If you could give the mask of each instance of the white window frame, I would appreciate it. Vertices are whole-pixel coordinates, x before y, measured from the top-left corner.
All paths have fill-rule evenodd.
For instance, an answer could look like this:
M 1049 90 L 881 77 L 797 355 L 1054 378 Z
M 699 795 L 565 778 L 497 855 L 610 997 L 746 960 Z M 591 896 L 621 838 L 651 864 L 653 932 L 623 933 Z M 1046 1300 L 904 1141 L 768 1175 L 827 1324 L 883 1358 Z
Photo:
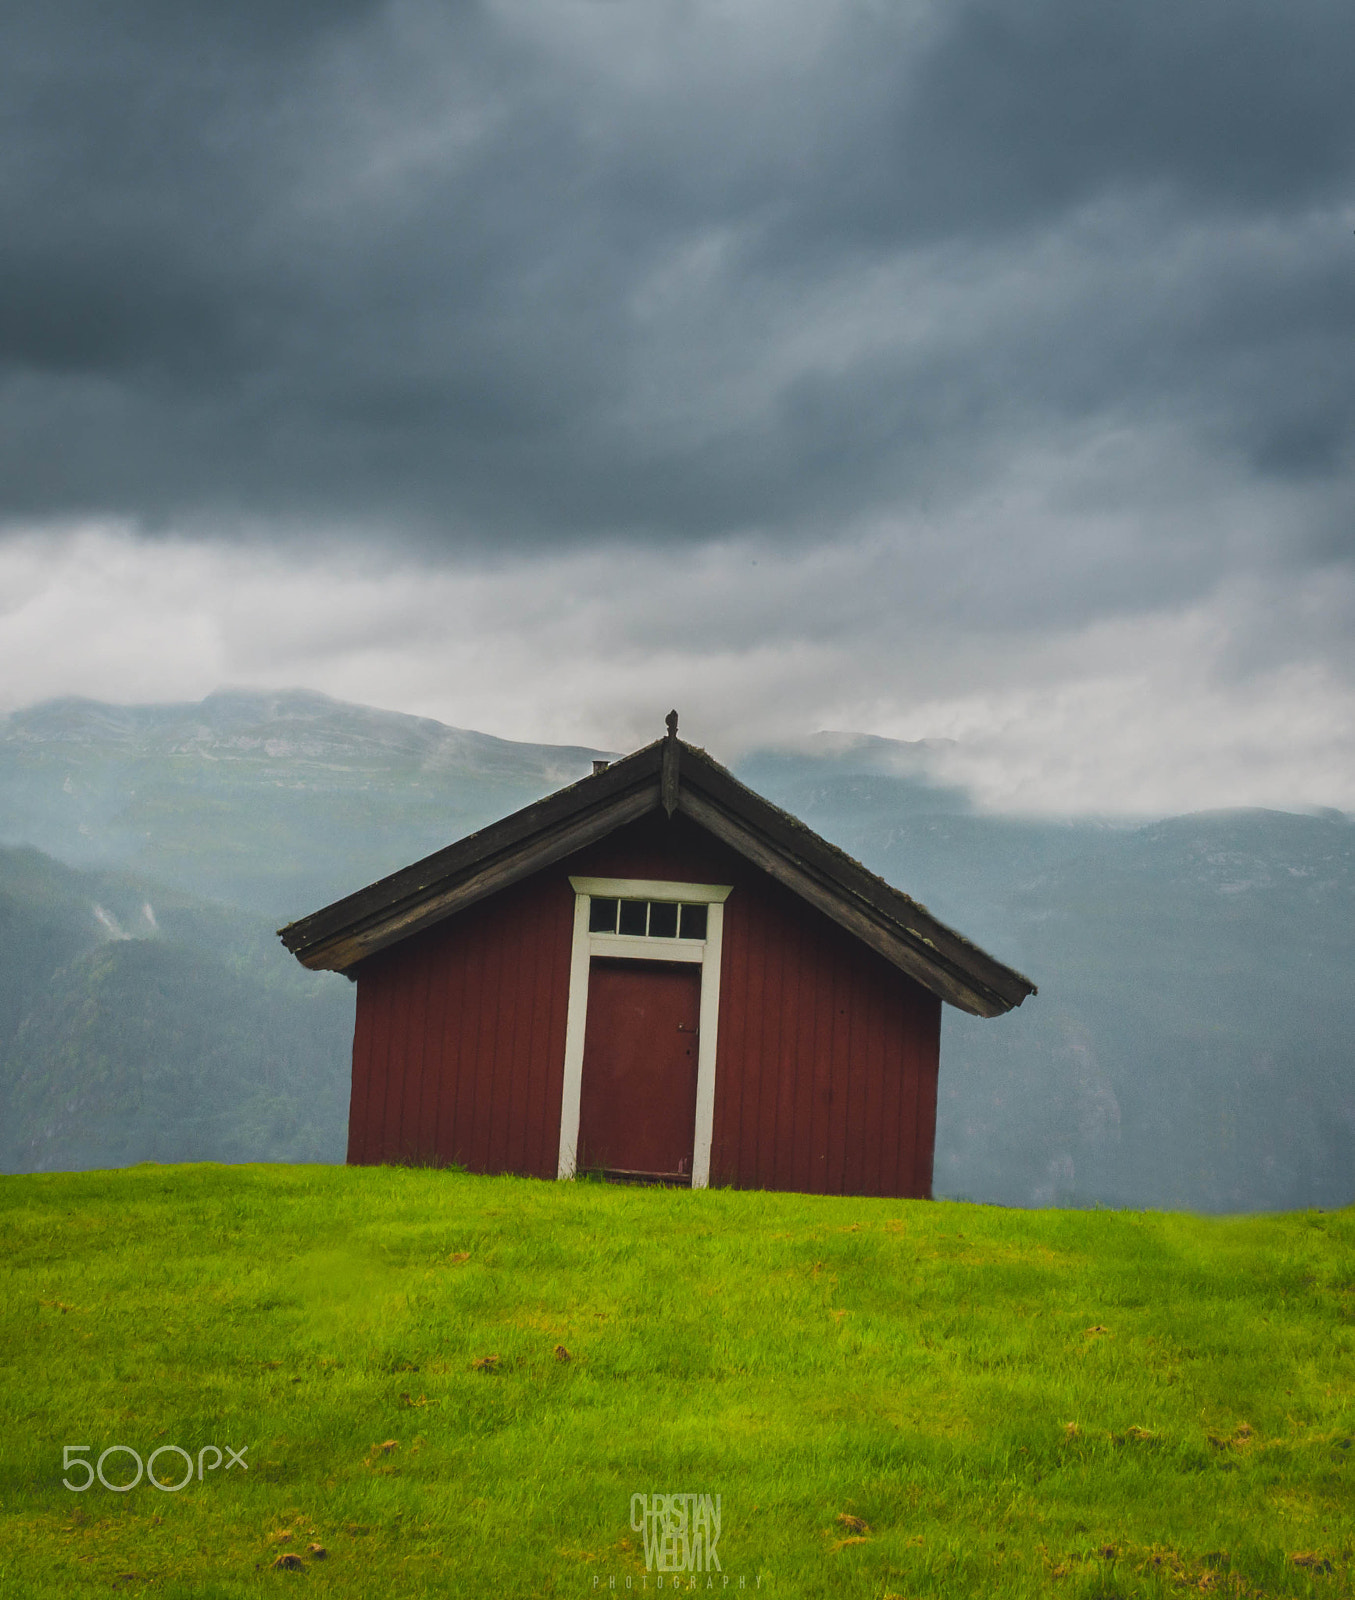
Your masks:
M 698 1049 L 698 1072 L 692 1172 L 692 1188 L 708 1187 L 713 1123 L 724 902 L 733 886 L 650 880 L 570 876 L 576 899 L 572 942 L 557 1177 L 564 1180 L 575 1176 L 590 970 L 593 956 L 696 964 L 701 967 Z M 593 897 L 707 905 L 707 931 L 703 940 L 589 932 L 590 904 Z

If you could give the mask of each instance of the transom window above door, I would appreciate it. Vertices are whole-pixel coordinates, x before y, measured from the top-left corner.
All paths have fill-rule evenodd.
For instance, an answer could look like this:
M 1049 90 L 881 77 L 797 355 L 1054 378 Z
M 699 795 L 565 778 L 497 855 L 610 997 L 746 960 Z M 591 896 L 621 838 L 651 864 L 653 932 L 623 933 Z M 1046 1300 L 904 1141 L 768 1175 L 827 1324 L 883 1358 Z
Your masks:
M 571 876 L 569 881 L 577 896 L 576 934 L 592 942 L 593 953 L 648 959 L 702 961 L 707 946 L 719 940 L 721 909 L 731 886 L 660 880 Z M 668 955 L 660 957 L 658 941 L 671 941 Z
M 708 903 L 691 904 L 666 900 L 653 900 L 591 896 L 589 912 L 589 933 L 594 934 L 618 934 L 623 936 L 668 939 L 704 940 L 707 935 Z

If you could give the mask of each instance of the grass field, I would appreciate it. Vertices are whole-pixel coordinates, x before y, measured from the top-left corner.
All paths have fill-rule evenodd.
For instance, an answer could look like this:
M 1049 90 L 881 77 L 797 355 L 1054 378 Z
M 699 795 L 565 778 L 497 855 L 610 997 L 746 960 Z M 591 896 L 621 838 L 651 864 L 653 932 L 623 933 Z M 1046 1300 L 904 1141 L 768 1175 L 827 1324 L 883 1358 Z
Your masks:
M 415 1170 L 198 1166 L 0 1179 L 3 1453 L 0 1596 L 328 1594 L 333 1596 L 658 1594 L 679 1584 L 646 1564 L 644 1535 L 631 1527 L 632 1495 L 668 1492 L 720 1495 L 719 1571 L 693 1580 L 699 1592 L 866 1596 L 1350 1595 L 1355 1523 L 1355 1212 L 1216 1220 L 1153 1213 L 1017 1212 L 968 1205 L 563 1185 Z M 64 1446 L 188 1451 L 196 1473 L 182 1492 L 63 1488 Z M 127 1482 L 137 1463 L 123 1452 L 104 1459 L 108 1481 Z M 183 1456 L 156 1458 L 161 1482 L 183 1477 Z

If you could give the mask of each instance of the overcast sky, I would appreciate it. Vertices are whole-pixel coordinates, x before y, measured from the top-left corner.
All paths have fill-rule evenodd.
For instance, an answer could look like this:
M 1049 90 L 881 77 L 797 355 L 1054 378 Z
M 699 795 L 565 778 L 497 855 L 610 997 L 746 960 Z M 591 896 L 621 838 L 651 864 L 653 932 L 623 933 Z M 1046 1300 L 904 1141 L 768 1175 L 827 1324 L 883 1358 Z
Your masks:
M 825 728 L 958 739 L 955 770 L 991 805 L 1152 812 L 1246 803 L 1355 805 L 1355 94 L 1355 8 L 1336 0 L 944 3 L 580 0 L 471 4 L 9 0 L 0 20 L 0 711 L 63 692 L 113 699 L 193 699 L 221 684 L 298 685 L 505 735 L 624 748 L 657 734 L 672 703 L 687 735 L 720 754 Z

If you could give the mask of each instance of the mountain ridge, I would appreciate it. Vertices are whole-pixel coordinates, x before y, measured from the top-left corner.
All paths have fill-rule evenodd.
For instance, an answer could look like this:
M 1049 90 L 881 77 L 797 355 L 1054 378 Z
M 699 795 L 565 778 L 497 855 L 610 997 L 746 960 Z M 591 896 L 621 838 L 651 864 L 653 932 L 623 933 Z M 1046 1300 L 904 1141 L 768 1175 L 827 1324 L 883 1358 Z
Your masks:
M 934 749 L 835 733 L 735 758 L 735 774 L 1039 985 L 1040 995 L 997 1023 L 946 1013 L 935 1168 L 937 1192 L 1010 1204 L 1167 1205 L 1217 1210 L 1348 1204 L 1355 1196 L 1355 823 L 1341 814 L 1240 808 L 1141 821 L 989 815 L 937 769 Z M 122 1050 L 117 1071 L 137 1079 L 136 1041 L 167 1029 L 188 1102 L 211 1094 L 193 1061 L 212 1046 L 192 1025 L 166 974 L 210 1012 L 240 973 L 257 1001 L 255 1047 L 220 1008 L 235 1073 L 263 1107 L 274 1090 L 258 1083 L 269 1031 L 296 1040 L 306 978 L 277 945 L 266 955 L 227 927 L 274 928 L 435 850 L 586 772 L 597 751 L 511 742 L 300 691 L 224 692 L 203 702 L 129 711 L 68 699 L 0 720 L 0 839 L 26 841 L 88 875 L 80 936 L 127 949 L 55 962 L 71 1003 L 47 1005 L 33 968 L 22 1094 L 9 1107 L 50 1119 L 61 1095 L 32 1089 L 44 1074 L 67 1095 L 105 1070 L 100 1029 L 79 1031 L 80 993 Z M 348 1056 L 343 1020 L 327 1022 L 328 1057 L 294 1056 L 338 1158 Z M 10 926 L 11 971 L 30 971 L 20 946 L 58 958 L 70 936 L 66 912 L 36 906 L 25 929 L 0 872 L 0 946 Z M 140 892 L 169 940 L 185 941 L 189 910 L 174 911 L 167 896 L 217 908 L 192 912 L 211 933 L 190 960 L 131 950 L 90 908 L 97 903 L 121 932 L 144 932 Z M 223 1150 L 280 1150 L 287 1142 L 265 1116 L 243 1133 L 204 1113 L 195 1126 L 216 1129 Z M 67 1156 L 89 1149 L 71 1129 Z M 10 855 L 5 872 L 34 874 Z

